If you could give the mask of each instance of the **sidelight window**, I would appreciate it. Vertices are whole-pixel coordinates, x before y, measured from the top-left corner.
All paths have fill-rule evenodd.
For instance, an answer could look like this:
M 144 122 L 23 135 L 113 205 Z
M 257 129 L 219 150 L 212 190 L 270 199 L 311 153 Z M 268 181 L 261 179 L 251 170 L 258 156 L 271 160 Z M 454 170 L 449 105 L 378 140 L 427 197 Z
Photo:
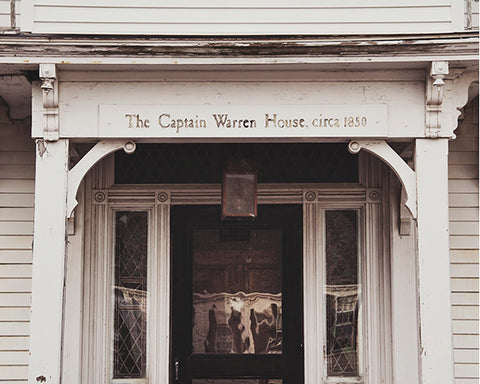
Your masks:
M 359 345 L 361 341 L 361 330 L 359 326 L 360 306 L 359 262 L 358 221 L 358 212 L 354 210 L 326 210 L 325 215 L 325 266 L 326 276 L 325 280 L 326 332 L 326 358 L 327 376 L 340 377 L 356 377 L 360 376 L 359 363 Z
M 147 313 L 147 250 L 148 228 L 148 212 L 140 211 L 116 211 L 115 216 L 115 251 L 114 272 L 115 276 L 114 295 L 114 318 L 113 345 L 114 349 L 113 364 L 113 378 L 142 378 L 146 376 Z

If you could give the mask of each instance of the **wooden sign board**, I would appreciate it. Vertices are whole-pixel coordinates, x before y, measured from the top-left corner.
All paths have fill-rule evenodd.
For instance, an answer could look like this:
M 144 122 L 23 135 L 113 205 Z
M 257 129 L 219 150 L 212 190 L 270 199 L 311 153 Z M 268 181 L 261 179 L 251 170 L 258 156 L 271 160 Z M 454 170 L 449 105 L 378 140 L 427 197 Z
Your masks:
M 113 138 L 263 138 L 340 137 L 388 137 L 387 108 L 386 104 L 361 104 L 357 105 L 99 105 L 99 128 L 98 137 Z

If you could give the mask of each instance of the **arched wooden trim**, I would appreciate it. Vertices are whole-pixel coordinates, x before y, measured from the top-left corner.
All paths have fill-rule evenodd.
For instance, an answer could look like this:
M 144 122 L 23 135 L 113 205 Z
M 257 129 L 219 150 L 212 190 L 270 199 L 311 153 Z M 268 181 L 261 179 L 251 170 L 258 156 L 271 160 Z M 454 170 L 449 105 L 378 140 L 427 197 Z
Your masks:
M 136 144 L 132 141 L 118 140 L 102 140 L 97 143 L 68 173 L 67 207 L 67 218 L 70 218 L 74 209 L 78 204 L 76 197 L 80 183 L 88 171 L 100 160 L 109 154 L 122 148 L 126 153 L 130 154 L 134 152 L 136 148 Z
M 403 186 L 406 194 L 406 200 L 405 204 L 415 220 L 417 218 L 416 189 L 416 177 L 415 173 L 401 157 L 384 141 L 353 140 L 349 143 L 348 147 L 349 153 L 356 154 L 362 149 L 375 155 L 385 162 L 393 171 L 396 174 Z

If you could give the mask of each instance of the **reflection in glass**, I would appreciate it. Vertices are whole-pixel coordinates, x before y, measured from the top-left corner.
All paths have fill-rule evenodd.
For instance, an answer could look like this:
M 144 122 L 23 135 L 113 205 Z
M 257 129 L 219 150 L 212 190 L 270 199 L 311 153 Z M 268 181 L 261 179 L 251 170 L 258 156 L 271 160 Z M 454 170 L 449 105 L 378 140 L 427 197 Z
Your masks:
M 225 354 L 238 353 L 275 354 L 282 353 L 282 288 L 281 265 L 282 251 L 281 230 L 251 229 L 232 228 L 234 229 L 196 229 L 193 234 L 193 301 L 194 317 L 192 333 L 192 353 Z
M 145 377 L 146 361 L 146 306 L 147 272 L 147 226 L 148 212 L 118 211 L 115 215 L 115 297 L 114 324 L 114 378 L 138 378 Z
M 325 212 L 326 244 L 326 266 L 327 284 L 325 288 L 326 298 L 327 330 L 327 370 L 328 376 L 358 376 L 358 302 L 360 291 L 358 275 L 358 229 L 357 210 L 333 210 Z

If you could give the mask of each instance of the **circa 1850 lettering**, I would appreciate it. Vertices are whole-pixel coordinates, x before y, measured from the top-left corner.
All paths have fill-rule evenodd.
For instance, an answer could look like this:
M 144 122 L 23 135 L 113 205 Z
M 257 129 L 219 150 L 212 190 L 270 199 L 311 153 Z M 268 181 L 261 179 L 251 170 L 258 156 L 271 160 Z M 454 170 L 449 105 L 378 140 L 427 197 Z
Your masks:
M 307 128 L 310 126 L 317 128 L 339 128 L 344 127 L 354 128 L 366 127 L 368 123 L 368 119 L 366 115 L 354 116 L 343 116 L 343 118 L 327 116 L 320 114 L 309 122 L 304 118 L 300 117 L 292 118 L 285 118 L 276 113 L 272 114 L 266 113 L 263 128 Z M 159 128 L 167 128 L 174 129 L 177 134 L 184 128 L 207 128 L 207 120 L 202 118 L 197 115 L 193 117 L 173 117 L 168 113 L 162 113 L 154 121 Z M 257 119 L 251 118 L 232 118 L 227 114 L 211 114 L 215 128 L 258 128 Z M 152 128 L 151 120 L 138 114 L 125 114 L 127 125 L 129 129 Z
M 99 129 L 106 137 L 214 137 L 301 137 L 326 136 L 324 137 L 345 136 L 361 137 L 370 136 L 387 136 L 387 108 L 384 104 L 368 105 L 340 105 L 260 106 L 215 106 L 211 105 L 163 106 L 131 106 L 101 105 L 99 109 Z

